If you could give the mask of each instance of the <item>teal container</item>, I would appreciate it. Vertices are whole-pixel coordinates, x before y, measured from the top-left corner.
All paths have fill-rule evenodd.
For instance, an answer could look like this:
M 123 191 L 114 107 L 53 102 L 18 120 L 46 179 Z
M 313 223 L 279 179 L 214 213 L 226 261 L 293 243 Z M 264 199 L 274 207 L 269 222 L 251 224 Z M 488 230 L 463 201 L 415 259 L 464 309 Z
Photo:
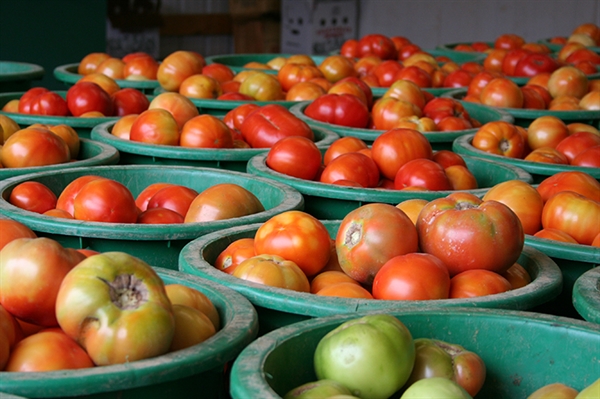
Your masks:
M 333 131 L 342 137 L 350 136 L 359 138 L 369 144 L 373 143 L 376 138 L 385 131 L 363 128 L 354 128 L 327 123 L 316 120 L 305 115 L 304 110 L 311 102 L 299 102 L 290 109 L 292 113 L 307 123 L 312 127 L 325 128 Z M 489 108 L 478 107 L 474 107 L 471 103 L 463 102 L 463 106 L 470 116 L 483 124 L 492 121 L 504 121 L 512 123 L 514 120 L 510 114 L 501 110 Z M 471 133 L 475 133 L 478 129 L 475 128 L 456 131 L 434 132 L 423 132 L 434 150 L 451 149 L 453 141 L 459 137 Z
M 583 274 L 576 280 L 573 291 L 573 304 L 578 313 L 587 321 L 600 324 L 600 266 L 593 269 L 589 270 Z
M 254 156 L 248 163 L 247 171 L 253 175 L 269 178 L 292 187 L 302 193 L 305 201 L 305 211 L 319 219 L 341 219 L 351 211 L 365 204 L 374 202 L 387 203 L 395 205 L 405 200 L 419 198 L 431 200 L 449 195 L 455 191 L 426 191 L 392 190 L 377 188 L 361 188 L 328 184 L 315 181 L 300 179 L 277 172 L 269 168 L 266 164 L 266 154 Z M 492 187 L 507 180 L 520 180 L 531 183 L 532 179 L 531 175 L 523 170 L 506 164 L 469 156 L 463 156 L 468 168 L 474 175 L 480 188 L 466 191 L 481 197 Z
M 198 290 L 206 295 L 218 310 L 222 324 L 221 328 L 214 336 L 203 342 L 194 346 L 153 358 L 119 365 L 103 366 L 86 369 L 43 372 L 0 372 L 0 390 L 11 394 L 20 395 L 30 398 L 69 398 L 74 397 L 96 399 L 156 398 L 156 399 L 189 397 L 192 392 L 201 392 L 201 398 L 224 399 L 228 397 L 228 375 L 226 371 L 240 352 L 256 337 L 258 329 L 256 312 L 247 300 L 232 290 L 212 282 L 171 270 L 156 268 L 157 272 L 166 284 L 181 284 Z
M 600 339 L 600 326 L 586 322 L 526 312 L 501 310 L 453 308 L 423 309 L 419 308 L 405 309 L 395 308 L 385 312 L 398 318 L 409 330 L 413 338 L 432 338 L 458 344 L 478 354 L 486 364 L 486 381 L 475 399 L 506 399 L 525 398 L 544 385 L 560 382 L 579 390 L 593 383 L 600 376 L 597 346 Z M 305 383 L 316 380 L 313 363 L 314 352 L 319 341 L 329 332 L 344 322 L 370 314 L 363 311 L 349 315 L 338 315 L 305 321 L 279 329 L 259 338 L 247 347 L 234 362 L 231 375 L 231 395 L 233 399 L 259 398 L 264 399 L 282 398 L 289 390 Z
M 0 180 L 22 175 L 46 171 L 57 171 L 80 167 L 88 167 L 104 165 L 116 165 L 119 161 L 119 152 L 111 145 L 82 138 L 80 141 L 80 150 L 77 160 L 66 163 L 36 167 L 16 168 L 0 168 Z
M 583 167 L 527 161 L 523 159 L 511 158 L 505 156 L 488 153 L 476 148 L 471 144 L 475 133 L 473 133 L 457 138 L 454 142 L 451 150 L 463 156 L 472 156 L 494 161 L 520 168 L 530 173 L 533 178 L 534 183 L 539 183 L 543 180 L 557 173 L 567 171 L 580 171 L 589 174 L 595 178 L 600 179 L 600 168 Z
M 96 126 L 92 131 L 91 136 L 93 140 L 111 145 L 118 149 L 120 153 L 120 164 L 176 165 L 218 168 L 242 172 L 246 171 L 248 160 L 259 154 L 268 152 L 268 149 L 241 148 L 231 149 L 207 149 L 160 145 L 136 142 L 116 137 L 110 133 L 115 122 L 108 122 Z M 313 128 L 316 146 L 324 150 L 333 142 L 339 138 L 337 134 L 325 129 Z
M 65 84 L 67 88 L 72 86 L 80 80 L 84 76 L 78 73 L 78 69 L 79 63 L 72 63 L 59 66 L 54 69 L 53 72 L 54 78 Z M 114 79 L 120 88 L 135 88 L 143 92 L 143 93 L 151 95 L 157 87 L 160 87 L 158 80 L 138 80 Z
M 248 298 L 257 310 L 259 316 L 260 334 L 265 333 L 286 325 L 314 317 L 320 317 L 364 311 L 390 311 L 413 306 L 425 310 L 435 307 L 474 307 L 499 308 L 519 310 L 528 309 L 551 300 L 560 292 L 562 281 L 560 271 L 554 262 L 544 254 L 530 247 L 525 247 L 518 261 L 532 275 L 532 282 L 525 287 L 504 293 L 483 297 L 473 298 L 421 301 L 399 301 L 328 297 L 271 287 L 240 279 L 216 269 L 213 265 L 217 257 L 229 244 L 238 239 L 253 237 L 261 224 L 254 224 L 231 228 L 204 236 L 191 242 L 182 249 L 179 260 L 179 270 L 225 285 Z M 341 221 L 323 221 L 331 236 L 335 238 Z
M 574 318 L 582 318 L 574 307 L 573 300 L 574 286 L 576 282 L 582 275 L 595 267 L 600 266 L 600 248 L 584 245 L 565 243 L 547 239 L 526 235 L 525 238 L 525 244 L 537 249 L 550 257 L 559 267 L 563 276 L 563 289 L 560 295 L 559 295 L 551 301 L 540 306 L 536 311 Z
M 80 138 L 90 138 L 92 128 L 101 123 L 111 121 L 116 122 L 120 117 L 101 117 L 87 118 L 68 116 L 52 116 L 15 113 L 0 111 L 0 113 L 12 118 L 22 129 L 36 123 L 52 125 L 67 124 L 76 130 Z M 0 109 L 11 100 L 20 98 L 25 92 L 12 92 L 10 93 L 0 93 Z M 54 91 L 64 98 L 66 98 L 66 91 Z
M 279 71 L 271 69 L 256 69 L 243 67 L 250 62 L 256 62 L 264 64 L 278 57 L 283 57 L 288 58 L 294 54 L 274 53 L 259 53 L 257 54 L 231 54 L 217 55 L 206 57 L 206 63 L 208 64 L 217 63 L 226 65 L 237 74 L 242 71 L 249 70 L 258 70 L 270 74 L 276 75 Z M 318 67 L 327 56 L 311 55 L 311 57 Z
M 33 80 L 39 80 L 43 78 L 45 72 L 43 67 L 35 64 L 21 62 L 5 61 L 0 61 L 0 93 L 5 92 L 10 92 L 27 91 L 31 86 Z
M 554 116 L 560 119 L 567 124 L 572 123 L 583 123 L 591 125 L 600 129 L 600 110 L 585 110 L 563 111 L 539 110 L 516 108 L 508 108 L 492 107 L 482 104 L 472 103 L 474 107 L 481 108 L 490 108 L 504 111 L 510 114 L 514 119 L 514 124 L 520 126 L 527 127 L 536 119 L 542 116 Z M 462 100 L 466 94 L 467 88 L 460 88 L 442 95 L 445 97 L 450 97 L 460 100 L 465 106 L 468 102 Z
M 99 252 L 116 251 L 123 251 L 140 258 L 150 264 L 171 269 L 177 269 L 179 252 L 188 242 L 205 234 L 234 226 L 262 222 L 281 212 L 293 209 L 301 209 L 303 205 L 303 197 L 294 189 L 277 182 L 238 172 L 207 168 L 158 165 L 127 165 L 125 166 L 107 166 L 89 167 L 24 175 L 0 181 L 0 213 L 26 225 L 39 235 L 49 237 L 58 241 L 64 246 L 74 248 L 89 248 Z M 256 195 L 265 208 L 263 212 L 238 218 L 208 222 L 160 225 L 91 222 L 78 220 L 49 217 L 17 208 L 8 202 L 9 195 L 17 184 L 27 181 L 36 181 L 47 185 L 57 196 L 72 181 L 79 177 L 91 174 L 119 181 L 129 189 L 135 198 L 145 188 L 152 183 L 165 182 L 183 185 L 199 192 L 220 183 L 231 183 L 240 185 Z

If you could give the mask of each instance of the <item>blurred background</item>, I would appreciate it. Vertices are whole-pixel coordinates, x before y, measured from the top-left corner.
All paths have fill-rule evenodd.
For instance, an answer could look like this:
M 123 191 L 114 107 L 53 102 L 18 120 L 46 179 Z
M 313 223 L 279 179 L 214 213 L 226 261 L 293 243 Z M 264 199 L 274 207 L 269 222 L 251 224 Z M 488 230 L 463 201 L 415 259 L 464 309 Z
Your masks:
M 591 22 L 600 25 L 600 0 L 264 0 L 0 0 L 0 60 L 29 62 L 44 66 L 46 73 L 42 85 L 51 89 L 63 87 L 52 76 L 52 70 L 57 66 L 80 61 L 87 53 L 103 51 L 117 57 L 136 51 L 144 51 L 160 59 L 177 50 L 194 50 L 205 56 L 233 53 L 301 53 L 326 54 L 336 49 L 348 38 L 358 38 L 370 33 L 379 33 L 389 36 L 404 36 L 425 49 L 432 49 L 440 45 L 462 42 L 491 41 L 503 33 L 515 33 L 532 42 L 556 36 L 568 36 L 579 24 Z

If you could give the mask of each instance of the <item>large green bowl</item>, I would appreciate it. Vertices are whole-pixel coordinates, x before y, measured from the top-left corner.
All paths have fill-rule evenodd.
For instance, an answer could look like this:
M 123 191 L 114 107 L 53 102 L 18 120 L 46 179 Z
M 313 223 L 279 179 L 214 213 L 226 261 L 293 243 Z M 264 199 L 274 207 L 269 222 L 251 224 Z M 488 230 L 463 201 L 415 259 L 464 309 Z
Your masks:
M 600 266 L 593 269 L 589 270 L 580 276 L 576 281 L 573 290 L 573 304 L 578 313 L 587 321 L 600 324 Z
M 15 92 L 28 90 L 31 86 L 33 80 L 39 80 L 43 78 L 45 72 L 43 67 L 35 64 L 21 62 L 7 61 L 0 61 L 0 92 Z
M 72 63 L 56 67 L 53 72 L 54 77 L 59 81 L 63 82 L 66 87 L 70 87 L 79 81 L 84 76 L 78 73 L 78 69 L 79 63 Z M 160 87 L 158 80 L 138 80 L 114 79 L 120 88 L 135 88 L 146 94 L 152 94 L 155 88 Z
M 215 283 L 186 274 L 171 270 L 156 268 L 159 275 L 166 284 L 181 284 L 195 289 L 205 294 L 217 308 L 223 326 L 214 336 L 197 345 L 150 359 L 116 365 L 97 367 L 86 369 L 43 372 L 0 372 L 0 391 L 30 398 L 70 398 L 74 397 L 91 399 L 174 398 L 190 397 L 192 392 L 201 392 L 201 398 L 220 399 L 227 397 L 228 385 L 228 375 L 227 370 L 238 354 L 256 337 L 258 329 L 256 312 L 247 300 L 232 290 Z

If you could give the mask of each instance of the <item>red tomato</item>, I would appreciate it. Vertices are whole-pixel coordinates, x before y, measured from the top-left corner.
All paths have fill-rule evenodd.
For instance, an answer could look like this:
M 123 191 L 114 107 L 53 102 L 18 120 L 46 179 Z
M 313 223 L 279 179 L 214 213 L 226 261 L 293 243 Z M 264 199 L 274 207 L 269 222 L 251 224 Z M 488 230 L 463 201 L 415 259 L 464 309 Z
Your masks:
M 149 109 L 141 113 L 136 119 L 131 126 L 130 133 L 130 140 L 135 141 L 152 144 L 174 145 L 178 145 L 180 133 L 176 120 L 169 111 L 159 108 Z
M 88 112 L 97 111 L 106 116 L 112 116 L 114 111 L 113 103 L 109 94 L 98 85 L 92 82 L 78 82 L 67 90 L 66 99 L 69 110 L 73 116 L 79 116 Z
M 221 83 L 224 83 L 233 80 L 235 74 L 228 66 L 220 63 L 213 63 L 203 67 L 202 72 L 203 75 L 209 76 Z
M 502 76 L 499 72 L 488 71 L 484 71 L 480 72 L 474 76 L 469 84 L 467 91 L 467 95 L 474 96 L 477 98 L 479 98 L 481 92 L 486 85 L 493 79 Z
M 347 39 L 342 45 L 340 50 L 340 54 L 346 57 L 353 58 L 357 58 L 361 56 L 360 53 L 358 45 L 358 40 L 354 39 Z
M 396 174 L 402 165 L 413 159 L 424 158 L 430 159 L 433 153 L 431 145 L 425 136 L 417 130 L 399 128 L 387 131 L 378 136 L 374 141 L 372 147 L 372 156 L 382 175 L 391 180 L 395 178 Z
M 136 223 L 138 213 L 134 198 L 128 188 L 121 183 L 111 179 L 102 178 L 89 181 L 87 184 L 83 185 L 75 197 L 73 203 L 74 210 L 73 215 L 75 219 L 89 221 L 115 223 Z
M 548 89 L 553 98 L 561 96 L 571 96 L 581 99 L 589 90 L 589 84 L 587 76 L 580 70 L 572 66 L 563 66 L 554 71 L 551 75 L 548 81 Z
M 330 254 L 330 236 L 323 223 L 307 213 L 300 211 L 287 211 L 271 218 L 257 229 L 254 239 L 255 253 L 260 254 L 273 254 L 295 263 L 308 276 L 313 276 L 323 269 L 329 260 Z M 240 264 L 233 274 L 242 266 Z
M 556 150 L 557 150 L 567 157 L 570 162 L 578 155 L 582 152 L 596 145 L 600 145 L 600 136 L 586 131 L 582 131 L 571 134 L 556 145 Z
M 461 272 L 450 279 L 450 287 L 449 298 L 470 298 L 496 294 L 508 291 L 512 289 L 511 283 L 504 277 L 492 271 L 479 269 L 472 269 Z
M 243 101 L 252 101 L 255 100 L 251 97 L 247 95 L 237 92 L 224 92 L 224 93 L 218 96 L 216 100 Z M 302 101 L 300 100 L 289 100 L 292 101 Z
M 218 269 L 232 275 L 233 270 L 242 262 L 247 259 L 256 256 L 256 253 L 254 247 L 254 238 L 241 238 L 231 243 L 220 253 L 215 261 L 214 266 Z
M 85 56 L 80 62 L 78 66 L 78 74 L 85 75 L 94 72 L 99 64 L 111 56 L 103 52 L 93 52 L 95 53 L 90 53 Z
M 204 148 L 233 148 L 233 137 L 230 128 L 220 119 L 212 115 L 205 114 L 194 117 L 186 122 L 180 134 L 179 145 L 183 147 Z
M 0 149 L 0 157 L 3 167 L 8 168 L 18 168 L 59 164 L 68 162 L 71 158 L 69 148 L 66 142 L 60 137 L 47 129 L 31 127 L 17 131 L 8 138 Z
M 393 60 L 386 60 L 374 67 L 371 72 L 377 79 L 379 87 L 390 87 L 397 80 L 396 75 L 404 68 L 402 64 L 397 61 Z
M 544 203 L 555 194 L 561 191 L 572 191 L 587 197 L 597 202 L 600 202 L 600 183 L 590 175 L 586 173 L 578 171 L 563 171 L 555 174 L 545 179 L 538 185 L 537 190 L 540 194 Z
M 321 174 L 320 179 L 321 183 L 327 183 L 332 184 L 337 181 L 346 180 L 357 183 L 359 186 L 369 188 L 376 187 L 379 181 L 379 171 L 374 161 L 366 155 L 356 152 L 350 152 L 341 155 L 330 161 Z
M 85 175 L 75 179 L 66 186 L 58 197 L 57 202 L 56 208 L 67 212 L 72 215 L 74 214 L 74 200 L 77 195 L 83 186 L 89 182 L 98 179 L 104 179 L 104 177 L 97 176 L 93 175 Z
M 508 206 L 496 201 L 484 201 L 469 193 L 457 192 L 446 197 L 436 199 L 426 204 L 418 216 L 417 225 L 420 247 L 423 252 L 430 253 L 441 259 L 448 266 L 451 277 L 465 270 L 476 269 L 484 269 L 502 273 L 517 261 L 524 244 L 524 235 L 522 226 L 518 217 Z
M 348 152 L 357 152 L 364 149 L 368 148 L 367 144 L 362 140 L 358 138 L 351 136 L 346 136 L 338 139 L 333 142 L 328 148 L 325 153 L 323 157 L 323 162 L 326 167 L 333 159 L 334 159 L 338 156 Z
M 517 84 L 507 78 L 500 77 L 492 80 L 483 88 L 480 94 L 480 100 L 482 104 L 494 107 L 515 108 L 522 108 L 524 99 L 522 92 Z
M 549 115 L 544 115 L 533 120 L 527 130 L 527 139 L 529 147 L 533 150 L 543 147 L 548 147 L 555 148 L 561 141 L 569 136 L 569 132 L 567 126 L 560 118 Z
M 579 243 L 585 245 L 591 245 L 596 235 L 600 233 L 600 225 L 597 220 L 600 220 L 600 202 L 595 201 L 577 193 L 570 191 L 562 191 L 555 194 L 547 200 L 544 206 L 542 214 L 542 224 L 543 228 L 555 228 L 563 231 L 571 236 Z
M 217 98 L 224 93 L 223 92 L 220 83 L 212 77 L 201 74 L 195 74 L 185 79 L 181 84 L 178 93 L 188 98 L 205 99 L 212 99 Z
M 184 223 L 184 216 L 172 210 L 166 208 L 157 207 L 146 210 L 140 213 L 137 218 L 136 223 L 141 224 L 171 224 Z
M 321 165 L 322 155 L 315 143 L 307 138 L 299 136 L 291 136 L 280 140 L 272 146 L 267 155 L 266 162 L 268 167 L 278 172 L 291 176 L 307 180 L 312 180 L 316 177 Z
M 12 191 L 9 197 L 9 201 L 11 204 L 23 209 L 41 214 L 56 207 L 57 197 L 47 186 L 41 183 L 33 181 L 26 181 L 15 186 Z
M 69 116 L 69 111 L 66 100 L 58 94 L 54 92 L 48 91 L 37 96 L 34 100 L 37 104 L 33 105 L 33 109 L 35 109 L 35 113 L 40 115 L 61 116 Z
M 540 94 L 539 90 L 532 85 L 520 87 L 523 94 L 523 109 L 538 109 L 542 110 L 547 108 L 549 103 L 547 103 L 544 97 Z
M 476 179 L 472 172 L 466 167 L 462 165 L 452 165 L 443 169 L 450 183 L 452 190 L 470 190 L 478 188 L 478 184 Z
M 520 48 L 516 48 L 509 50 L 503 60 L 502 67 L 502 71 L 505 75 L 510 76 L 516 76 L 515 73 L 516 67 L 519 62 L 531 53 L 530 51 Z
M 244 138 L 252 148 L 269 148 L 282 138 L 290 136 L 302 136 L 314 141 L 314 134 L 311 128 L 303 121 L 294 115 L 287 109 L 280 105 L 271 104 L 259 108 L 247 115 L 241 127 L 241 131 Z
M 181 185 L 173 184 L 164 187 L 154 193 L 148 201 L 146 209 L 156 208 L 156 207 L 169 209 L 183 216 L 185 216 L 192 202 L 198 194 L 197 191 Z
M 553 57 L 548 54 L 536 53 L 531 53 L 526 55 L 518 61 L 514 69 L 512 76 L 526 76 L 531 77 L 541 73 L 550 73 L 559 68 L 559 64 Z
M 305 108 L 304 112 L 306 116 L 319 121 L 347 127 L 365 128 L 369 120 L 369 112 L 367 106 L 355 96 L 344 94 L 326 94 L 314 100 Z
M 346 215 L 340 225 L 336 238 L 336 249 L 339 263 L 344 272 L 354 279 L 362 283 L 371 284 L 375 276 L 384 264 L 393 257 L 417 251 L 418 247 L 418 239 L 415 226 L 408 216 L 398 208 L 388 204 L 376 203 L 362 206 Z
M 387 261 L 376 274 L 373 283 L 373 295 L 375 299 L 396 300 L 419 300 L 448 299 L 450 284 L 450 278 L 448 270 L 444 263 L 433 255 L 421 253 L 411 253 L 394 257 Z
M 277 76 L 281 84 L 282 89 L 287 92 L 296 84 L 301 82 L 305 82 L 317 77 L 323 77 L 322 72 L 316 66 L 310 65 L 290 63 L 285 63 L 278 72 Z
M 7 244 L 13 240 L 19 238 L 36 238 L 37 236 L 30 228 L 20 222 L 11 219 L 5 218 L 0 218 L 0 250 Z
M 251 112 L 259 108 L 259 106 L 253 103 L 247 103 L 239 106 L 227 112 L 222 121 L 231 129 L 241 130 L 241 127 L 244 120 Z
M 458 165 L 467 166 L 464 159 L 461 155 L 456 153 L 449 150 L 439 150 L 434 152 L 431 159 L 436 162 L 440 164 L 444 168 L 454 165 Z
M 502 121 L 494 121 L 487 123 L 480 127 L 473 137 L 472 144 L 475 148 L 489 153 L 506 156 L 512 158 L 522 158 L 525 151 L 525 139 L 513 124 Z
M 124 57 L 123 61 L 126 63 L 123 67 L 123 78 L 130 80 L 134 78 L 142 80 L 146 79 L 149 80 L 156 80 L 159 64 L 151 55 L 141 55 L 126 60 Z
M 38 97 L 43 94 L 49 92 L 49 90 L 43 87 L 35 87 L 28 90 L 20 97 L 18 105 L 18 113 L 33 114 L 37 113 L 37 107 L 39 107 L 37 100 Z
M 163 188 L 174 185 L 175 184 L 169 183 L 153 183 L 148 186 L 139 193 L 135 200 L 137 208 L 142 212 L 146 210 L 148 203 L 153 195 L 157 192 Z
M 546 228 L 540 230 L 534 234 L 534 237 L 542 238 L 552 240 L 569 243 L 574 244 L 579 244 L 574 238 L 565 232 L 561 230 L 554 228 Z
M 579 154 L 571 161 L 571 165 L 576 166 L 585 167 L 600 168 L 600 145 L 596 145 L 583 151 Z
M 499 49 L 504 49 L 509 50 L 519 48 L 525 44 L 525 40 L 520 36 L 516 34 L 508 33 L 507 34 L 503 34 L 497 37 L 494 43 L 494 48 Z
M 394 42 L 388 37 L 381 34 L 368 34 L 359 39 L 358 44 L 359 54 L 361 57 L 367 55 L 374 55 L 384 60 L 392 60 L 397 58 L 397 51 Z
M 457 100 L 451 98 L 437 97 L 427 103 L 423 109 L 423 115 L 432 119 L 437 124 L 443 119 L 450 116 L 466 119 L 470 119 L 469 113 L 465 110 L 463 105 Z
M 149 110 L 154 109 L 163 109 L 169 112 L 173 117 L 177 124 L 178 129 L 181 130 L 186 122 L 194 117 L 199 115 L 198 109 L 190 99 L 178 93 L 172 92 L 165 92 L 158 95 L 152 99 L 148 108 Z
M 264 211 L 264 207 L 258 198 L 250 191 L 243 187 L 233 183 L 222 183 L 209 187 L 196 196 L 191 203 L 185 217 L 184 223 L 202 222 L 227 219 L 241 217 Z
M 422 187 L 432 191 L 451 190 L 452 186 L 442 166 L 436 162 L 429 159 L 422 158 L 412 160 L 401 166 L 396 175 L 394 181 L 395 189 L 400 190 L 409 187 Z
M 147 97 L 140 91 L 134 88 L 125 88 L 119 90 L 112 95 L 112 99 L 116 116 L 122 116 L 132 114 L 140 114 L 144 111 L 147 110 L 150 103 Z
M 550 147 L 540 147 L 530 152 L 524 159 L 526 161 L 548 163 L 565 165 L 569 164 L 568 158 L 561 153 L 555 149 Z
M 451 87 L 457 88 L 462 87 L 468 87 L 471 82 L 474 76 L 469 72 L 461 69 L 450 73 L 446 77 L 443 82 L 442 87 L 452 88 Z

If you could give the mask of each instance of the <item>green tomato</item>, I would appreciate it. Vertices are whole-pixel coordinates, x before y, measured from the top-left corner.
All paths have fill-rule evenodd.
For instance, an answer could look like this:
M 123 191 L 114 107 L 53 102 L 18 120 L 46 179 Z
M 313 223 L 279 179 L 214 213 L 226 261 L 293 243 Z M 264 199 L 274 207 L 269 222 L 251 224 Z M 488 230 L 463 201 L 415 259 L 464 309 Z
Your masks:
M 331 379 L 339 382 L 351 390 L 353 395 L 363 398 L 380 399 L 386 399 L 404 385 L 411 373 L 415 358 L 415 349 L 412 337 L 406 326 L 393 316 L 382 314 L 370 315 L 343 323 L 323 337 L 318 344 L 314 356 L 314 365 L 316 374 L 319 379 Z
M 472 397 L 461 387 L 456 383 L 446 378 L 440 377 L 434 377 L 419 380 L 412 384 L 403 394 L 400 399 L 414 399 L 433 398 L 456 399 L 472 399 Z
M 300 399 L 323 398 L 328 398 L 339 395 L 350 395 L 350 390 L 340 383 L 332 380 L 319 380 L 317 381 L 309 382 L 293 389 L 286 394 L 283 399 Z

